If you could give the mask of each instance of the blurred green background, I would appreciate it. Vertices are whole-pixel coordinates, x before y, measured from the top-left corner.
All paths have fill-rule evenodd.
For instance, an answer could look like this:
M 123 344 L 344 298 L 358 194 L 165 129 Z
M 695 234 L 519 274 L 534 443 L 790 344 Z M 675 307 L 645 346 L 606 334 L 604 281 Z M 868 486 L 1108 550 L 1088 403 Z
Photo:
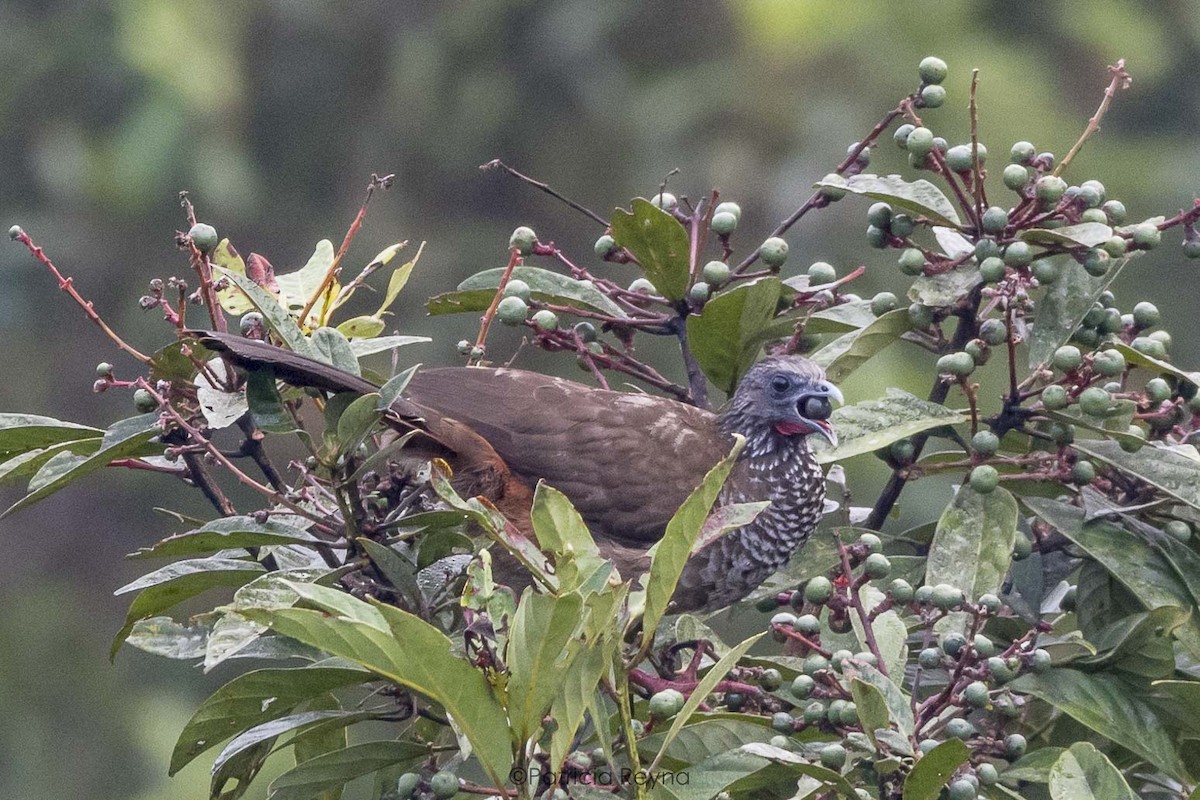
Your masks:
M 21 224 L 134 346 L 151 352 L 171 337 L 161 318 L 136 307 L 148 279 L 188 273 L 172 241 L 184 222 L 176 192 L 188 188 L 200 214 L 243 252 L 262 252 L 283 272 L 301 265 L 321 237 L 339 242 L 373 173 L 397 173 L 396 189 L 378 196 L 346 266 L 355 270 L 394 240 L 429 241 L 426 253 L 398 308 L 397 327 L 437 339 L 402 355 L 430 364 L 458 361 L 453 343 L 475 329 L 469 317 L 427 320 L 421 302 L 477 270 L 502 265 L 509 230 L 527 223 L 592 267 L 632 279 L 630 268 L 600 265 L 590 252 L 599 226 L 509 179 L 476 167 L 497 156 L 602 213 L 638 194 L 648 197 L 671 168 L 673 191 L 699 198 L 713 186 L 745 208 L 736 244 L 743 254 L 760 240 L 900 97 L 916 88 L 919 58 L 935 53 L 950 63 L 949 102 L 924 120 L 953 144 L 967 137 L 966 102 L 971 68 L 980 68 L 980 135 L 999 163 L 1017 138 L 1063 155 L 1099 102 L 1108 64 L 1124 56 L 1134 79 L 1068 177 L 1101 179 L 1136 220 L 1190 206 L 1200 172 L 1196 127 L 1200 117 L 1200 5 L 1188 0 L 1010 0 L 888 4 L 788 0 L 702 3 L 568 0 L 545 2 L 352 3 L 134 0 L 4 0 L 0 9 L 0 224 Z M 203 514 L 209 510 L 180 487 L 141 473 L 112 472 L 74 487 L 0 526 L 0 796 L 16 798 L 204 798 L 211 753 L 172 781 L 164 774 L 173 740 L 197 702 L 237 667 L 207 677 L 191 667 L 126 650 L 110 666 L 106 652 L 128 604 L 110 593 L 146 568 L 121 556 L 172 531 L 152 504 Z M 136 365 L 109 345 L 21 247 L 0 246 L 0 410 L 34 412 L 103 426 L 131 412 L 124 392 L 91 393 L 94 364 L 111 360 L 129 378 Z M 792 229 L 790 274 L 819 259 L 845 270 L 866 263 L 860 294 L 904 287 L 891 255 L 865 247 L 865 203 L 849 198 Z M 1194 266 L 1184 261 L 1172 234 L 1170 245 L 1134 263 L 1121 278 L 1122 304 L 1151 299 L 1174 321 L 1175 358 L 1196 364 L 1200 341 L 1192 331 Z M 896 347 L 845 386 L 849 401 L 878 395 L 886 384 L 925 393 L 915 369 L 932 357 Z M 902 171 L 903 155 L 885 138 L 870 171 Z M 882 474 L 865 462 L 857 499 L 868 504 Z M 519 363 L 549 369 L 571 364 L 527 352 Z M 910 522 L 925 521 L 911 500 L 902 509 Z M 517 340 L 501 336 L 495 351 L 510 352 Z M 5 506 L 19 495 L 18 487 L 3 488 Z

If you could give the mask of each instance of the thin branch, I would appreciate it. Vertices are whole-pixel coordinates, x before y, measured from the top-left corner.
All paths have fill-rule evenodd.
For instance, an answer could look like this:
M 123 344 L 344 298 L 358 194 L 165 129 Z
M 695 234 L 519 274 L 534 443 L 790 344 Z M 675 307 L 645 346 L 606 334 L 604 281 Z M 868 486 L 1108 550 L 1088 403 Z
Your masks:
M 686 316 L 681 316 L 676 319 L 674 327 L 680 346 L 681 354 L 688 374 L 690 402 L 694 405 L 707 410 L 711 410 L 708 395 L 706 378 L 689 345 L 687 335 Z
M 485 352 L 485 346 L 487 335 L 499 304 L 503 296 L 505 289 L 509 282 L 514 268 L 521 260 L 519 251 L 515 248 L 510 250 L 509 260 L 490 304 L 481 320 L 481 325 L 476 341 L 475 347 L 478 351 Z M 478 363 L 479 359 L 472 357 L 467 364 Z
M 1102 100 L 1095 114 L 1090 118 L 1084 131 L 1059 164 L 1054 169 L 1051 174 L 1057 176 L 1061 175 L 1089 138 L 1100 130 L 1100 123 L 1107 112 L 1118 90 L 1127 89 L 1131 82 L 1131 77 L 1125 68 L 1125 59 L 1118 59 L 1117 63 L 1108 67 L 1110 82 L 1104 92 Z
M 219 332 L 226 332 L 227 326 L 222 307 L 220 306 L 212 277 L 212 264 L 207 254 L 201 251 L 189 237 L 180 237 L 177 241 L 181 246 L 185 246 L 189 253 L 189 260 L 200 282 L 199 291 L 207 307 L 212 327 Z M 179 195 L 181 205 L 184 209 L 189 230 L 196 225 L 197 220 L 194 209 L 187 192 L 183 191 Z
M 523 174 L 508 166 L 498 159 L 494 159 L 484 164 L 480 165 L 479 169 L 485 171 L 500 169 L 521 181 L 557 199 L 606 228 L 610 223 L 599 215 L 582 205 L 566 197 L 545 183 L 538 181 Z

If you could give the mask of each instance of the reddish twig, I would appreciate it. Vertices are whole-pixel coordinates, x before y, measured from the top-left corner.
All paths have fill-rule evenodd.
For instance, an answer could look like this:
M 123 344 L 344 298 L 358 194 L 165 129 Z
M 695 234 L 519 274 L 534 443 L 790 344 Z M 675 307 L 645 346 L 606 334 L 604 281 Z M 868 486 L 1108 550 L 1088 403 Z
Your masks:
M 1100 130 L 1100 122 L 1108 110 L 1118 90 L 1127 89 L 1131 82 L 1131 77 L 1125 68 L 1125 59 L 1118 59 L 1117 63 L 1108 67 L 1110 82 L 1104 92 L 1102 100 L 1094 115 L 1089 119 L 1088 123 L 1080 137 L 1057 166 L 1053 170 L 1051 174 L 1057 176 L 1061 175 L 1089 138 Z
M 475 348 L 482 353 L 480 358 L 471 358 L 467 364 L 478 363 L 485 349 L 486 338 L 498 306 L 504 294 L 505 289 L 510 281 L 513 270 L 521 261 L 520 252 L 514 247 L 510 252 L 510 256 L 495 293 L 490 304 L 481 320 L 481 325 L 476 341 Z

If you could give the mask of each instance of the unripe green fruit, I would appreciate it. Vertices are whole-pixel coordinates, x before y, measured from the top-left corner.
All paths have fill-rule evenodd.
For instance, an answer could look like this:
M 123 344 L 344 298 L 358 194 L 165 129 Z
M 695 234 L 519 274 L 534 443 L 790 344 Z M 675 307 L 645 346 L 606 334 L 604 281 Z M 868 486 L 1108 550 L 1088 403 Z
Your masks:
M 882 551 L 882 541 L 879 536 L 873 533 L 865 532 L 857 539 L 856 544 L 864 547 L 868 553 L 878 553 Z
M 656 289 L 652 283 L 646 278 L 638 278 L 633 281 L 628 288 L 628 291 L 636 293 L 651 294 L 656 294 Z
M 933 109 L 941 107 L 944 103 L 946 98 L 946 91 L 944 87 L 936 84 L 931 84 L 922 88 L 920 94 L 921 100 L 925 107 Z
M 509 296 L 502 299 L 497 307 L 496 316 L 504 324 L 513 326 L 522 324 L 526 319 L 528 312 L 528 307 L 525 301 L 516 296 Z
M 834 743 L 829 743 L 821 751 L 819 756 L 822 766 L 832 770 L 839 771 L 844 767 L 847 759 L 847 752 L 842 744 Z
M 725 262 L 713 260 L 705 264 L 702 271 L 702 276 L 703 280 L 713 286 L 721 286 L 729 280 L 731 271 L 729 266 Z
M 996 346 L 1001 344 L 1007 341 L 1008 332 L 1005 324 L 1002 320 L 996 319 L 988 319 L 981 324 L 979 330 L 979 335 L 982 340 L 989 345 Z
M 924 585 L 917 587 L 914 593 L 914 602 L 920 605 L 927 605 L 931 603 L 933 592 L 933 587 L 928 585 Z
M 1004 208 L 997 206 L 992 206 L 987 209 L 982 216 L 981 223 L 982 229 L 986 232 L 994 234 L 998 234 L 1004 231 L 1008 224 L 1009 220 L 1008 212 Z
M 1062 386 L 1055 384 L 1046 387 L 1042 392 L 1041 398 L 1045 408 L 1049 410 L 1058 410 L 1066 407 L 1070 404 L 1066 389 Z
M 914 590 L 909 582 L 901 578 L 897 578 L 892 581 L 888 588 L 888 592 L 896 603 L 901 604 L 906 604 L 912 601 L 914 594 Z
M 734 215 L 740 222 L 740 219 L 742 212 L 740 205 L 735 202 L 726 201 L 718 204 L 714 210 L 714 215 L 724 213 L 728 213 Z
M 822 183 L 832 185 L 823 185 L 818 188 L 818 193 L 832 202 L 836 202 L 844 197 L 846 193 L 846 189 L 844 187 L 846 183 L 845 178 L 836 173 L 830 173 L 823 178 Z
M 966 686 L 963 693 L 963 697 L 966 703 L 975 708 L 983 708 L 989 703 L 989 691 L 987 685 L 980 681 L 974 681 Z
M 1028 265 L 1033 260 L 1033 254 L 1029 245 L 1023 241 L 1017 241 L 1010 244 L 1005 248 L 1003 258 L 1005 265 L 1012 267 L 1019 267 Z
M 900 238 L 906 237 L 913 233 L 916 227 L 915 221 L 911 215 L 903 213 L 895 213 L 892 217 L 891 221 L 887 229 L 893 236 Z
M 890 292 L 880 292 L 872 298 L 870 306 L 872 313 L 876 316 L 880 316 L 893 310 L 898 307 L 898 299 L 894 293 Z
M 994 491 L 998 487 L 999 475 L 996 469 L 989 465 L 979 465 L 972 470 L 969 480 L 969 484 L 974 491 L 980 494 L 988 494 Z
M 111 378 L 113 374 L 113 366 L 107 362 L 100 362 L 95 369 L 95 373 L 98 378 Z
M 1193 259 L 1200 258 L 1200 238 L 1196 239 L 1189 239 L 1185 240 L 1182 246 L 1182 251 L 1186 258 Z
M 651 719 L 662 720 L 672 717 L 682 709 L 686 698 L 678 690 L 667 688 L 656 693 L 649 699 L 649 711 Z
M 902 272 L 905 274 L 914 276 L 922 273 L 925 263 L 925 257 L 923 252 L 916 248 L 908 248 L 902 251 L 898 259 L 898 264 Z
M 412 772 L 408 772 L 399 776 L 396 787 L 394 791 L 394 796 L 399 800 L 407 800 L 412 797 L 420 783 L 420 775 Z
M 826 576 L 817 576 L 808 581 L 805 587 L 804 596 L 807 601 L 815 605 L 820 605 L 827 601 L 833 594 L 833 584 Z
M 986 658 L 995 654 L 995 646 L 990 638 L 982 634 L 978 634 L 973 637 L 972 645 L 975 652 L 978 656 Z
M 531 291 L 527 283 L 518 279 L 514 279 L 509 281 L 504 290 L 503 297 L 519 297 L 522 301 L 529 302 Z
M 1124 223 L 1127 217 L 1127 213 L 1124 204 L 1116 200 L 1110 200 L 1102 204 L 1102 210 L 1105 214 L 1107 219 L 1111 224 L 1118 225 Z
M 707 301 L 711 293 L 711 289 L 707 283 L 701 281 L 694 284 L 689 291 L 689 298 L 693 303 L 701 304 Z
M 968 342 L 964 347 L 964 351 L 970 356 L 976 365 L 985 365 L 990 358 L 991 351 L 989 346 L 977 338 Z
M 948 584 L 939 584 L 934 587 L 933 594 L 931 599 L 934 606 L 941 609 L 947 610 L 962 604 L 964 598 L 962 590 Z
M 965 144 L 955 146 L 948 149 L 945 154 L 945 160 L 948 168 L 955 172 L 962 173 L 972 170 L 974 163 L 972 145 Z M 987 150 L 984 145 L 978 143 L 978 162 L 981 166 L 986 162 Z
M 1160 330 L 1147 334 L 1149 338 L 1159 342 L 1162 344 L 1165 350 L 1169 350 L 1171 345 L 1172 340 L 1170 334 L 1164 330 Z
M 818 724 L 826 718 L 826 709 L 824 704 L 818 701 L 814 701 L 805 707 L 803 714 L 805 722 L 810 725 Z
M 1036 155 L 1036 149 L 1033 144 L 1027 141 L 1019 141 L 1013 145 L 1010 150 L 1009 159 L 1014 164 L 1027 164 L 1031 162 Z
M 1108 218 L 1102 210 L 1097 208 L 1090 208 L 1083 211 L 1080 216 L 1080 222 L 1087 223 L 1095 223 L 1108 225 Z
M 818 634 L 821 628 L 819 620 L 817 616 L 812 614 L 805 614 L 798 617 L 794 624 L 795 628 L 801 633 L 807 636 L 812 636 Z
M 1079 202 L 1083 204 L 1086 209 L 1096 209 L 1103 201 L 1103 195 L 1086 185 L 1081 185 L 1077 193 L 1076 197 Z
M 869 207 L 867 214 L 867 219 L 869 224 L 882 229 L 888 229 L 894 212 L 889 204 L 882 202 L 877 202 Z
M 999 437 L 990 430 L 980 430 L 972 437 L 971 444 L 972 449 L 981 456 L 988 457 L 996 453 L 999 447 L 1000 443 Z
M 948 74 L 948 68 L 946 62 L 939 58 L 934 56 L 926 56 L 920 63 L 918 69 L 921 80 L 927 84 L 939 84 L 943 82 Z
M 1132 240 L 1134 244 L 1143 249 L 1152 249 L 1158 246 L 1161 242 L 1161 231 L 1152 223 L 1141 223 L 1133 227 L 1132 236 Z
M 1128 247 L 1128 243 L 1126 239 L 1120 236 L 1113 236 L 1101 244 L 1099 247 L 1109 254 L 1111 258 L 1118 258 L 1124 256 Z
M 457 343 L 456 348 L 460 355 L 470 355 L 474 345 L 470 341 L 463 339 Z
M 1004 169 L 1002 175 L 1003 182 L 1006 187 L 1014 191 L 1020 190 L 1028 183 L 1029 177 L 1029 170 L 1020 164 L 1009 164 Z
M 1073 443 L 1075 435 L 1075 430 L 1073 425 L 1055 422 L 1048 427 L 1048 433 L 1053 441 L 1057 444 L 1064 445 Z
M 219 243 L 218 234 L 213 226 L 199 222 L 192 226 L 188 233 L 188 236 L 195 247 L 203 253 L 208 253 L 215 249 Z
M 963 779 L 958 779 L 951 782 L 948 787 L 946 795 L 946 800 L 975 800 L 976 796 L 976 788 L 970 781 Z
M 738 218 L 732 214 L 725 211 L 720 213 L 714 213 L 710 225 L 712 230 L 719 235 L 726 236 L 733 233 L 736 229 L 738 224 Z
M 901 439 L 891 444 L 888 449 L 888 455 L 893 462 L 902 465 L 906 465 L 912 462 L 915 454 L 915 446 L 910 439 Z
M 515 229 L 510 236 L 509 245 L 510 250 L 514 249 L 523 255 L 527 255 L 531 253 L 537 242 L 537 237 L 535 232 L 530 227 L 522 226 Z
M 885 577 L 890 573 L 892 566 L 890 561 L 883 553 L 872 553 L 866 559 L 863 566 L 864 574 L 873 579 L 880 579 Z
M 961 718 L 954 718 L 949 720 L 945 728 L 946 734 L 954 738 L 965 740 L 974 736 L 976 732 L 974 727 L 968 720 Z
M 616 249 L 616 243 L 612 236 L 606 234 L 598 238 L 594 245 L 594 252 L 598 257 L 603 258 L 609 255 L 612 251 Z
M 771 725 L 773 729 L 782 734 L 790 734 L 795 732 L 794 719 L 791 714 L 784 712 L 776 712 L 772 717 Z
M 759 248 L 759 253 L 761 258 L 768 266 L 777 268 L 783 265 L 787 258 L 788 252 L 788 245 L 786 241 L 779 237 L 770 237 L 763 242 Z
M 651 204 L 665 211 L 670 211 L 677 207 L 678 203 L 676 196 L 668 192 L 662 192 L 651 197 Z
M 776 669 L 772 668 L 767 668 L 761 673 L 758 680 L 760 686 L 766 691 L 771 692 L 778 690 L 782 685 L 782 677 L 780 672 Z
M 1111 266 L 1111 256 L 1107 251 L 1098 248 L 1094 248 L 1088 252 L 1084 262 L 1084 267 L 1088 274 L 1098 277 L 1105 275 L 1109 270 Z
M 1145 387 L 1145 392 L 1149 401 L 1157 405 L 1170 398 L 1173 393 L 1170 384 L 1161 378 L 1156 377 L 1148 381 Z
M 942 658 L 942 651 L 934 647 L 931 647 L 921 650 L 918 656 L 918 662 L 921 667 L 925 669 L 934 669 L 940 666 Z
M 1005 277 L 1006 273 L 1006 266 L 1003 260 L 999 257 L 991 256 L 983 260 L 980 264 L 980 274 L 983 280 L 988 283 L 997 283 Z
M 1153 303 L 1143 301 L 1137 303 L 1134 307 L 1132 312 L 1134 321 L 1137 326 L 1144 328 L 1152 327 L 1158 324 L 1161 318 L 1160 312 Z
M 1112 405 L 1111 394 L 1102 388 L 1093 386 L 1084 390 L 1079 397 L 1079 404 L 1082 411 L 1087 414 L 1094 416 L 1107 416 Z
M 1179 520 L 1172 520 L 1163 527 L 1164 532 L 1181 542 L 1188 542 L 1192 537 L 1193 532 L 1191 526 L 1186 522 Z
M 1049 670 L 1052 664 L 1052 657 L 1048 651 L 1039 648 L 1035 650 L 1030 659 L 1030 666 L 1032 671 L 1036 674 L 1041 674 Z
M 888 232 L 875 226 L 869 225 L 866 232 L 868 244 L 874 249 L 885 249 L 889 243 L 889 236 Z
M 796 621 L 796 616 L 789 612 L 778 612 L 769 620 L 769 626 L 773 627 L 778 626 L 782 626 L 791 627 L 795 625 Z
M 1023 735 L 1015 733 L 1007 736 L 1004 741 L 1005 757 L 1007 760 L 1014 761 L 1020 758 L 1026 752 L 1027 746 L 1027 740 Z
M 442 770 L 432 776 L 429 781 L 429 786 L 435 797 L 445 800 L 454 796 L 458 793 L 459 787 L 459 780 L 456 774 L 449 770 Z
M 554 312 L 547 309 L 542 309 L 535 313 L 532 318 L 532 322 L 541 329 L 548 331 L 554 331 L 558 329 L 559 325 L 559 318 Z
M 908 315 L 909 323 L 914 329 L 923 330 L 927 330 L 932 326 L 934 319 L 934 315 L 932 309 L 919 303 L 912 303 L 908 308 Z
M 140 387 L 134 392 L 133 399 L 133 403 L 136 411 L 140 413 L 149 413 L 155 411 L 158 407 L 158 403 L 149 391 Z
M 1057 282 L 1061 275 L 1061 270 L 1058 263 L 1049 259 L 1044 259 L 1033 262 L 1031 269 L 1032 274 L 1037 280 L 1040 285 L 1049 285 Z
M 1065 345 L 1057 349 L 1053 354 L 1050 362 L 1055 369 L 1062 372 L 1068 372 L 1077 368 L 1082 364 L 1083 359 L 1082 354 L 1078 348 L 1071 345 Z
M 1052 205 L 1057 203 L 1063 196 L 1068 188 L 1066 182 L 1057 176 L 1045 175 L 1037 179 L 1035 186 L 1035 196 L 1045 205 Z
M 815 681 L 810 675 L 800 674 L 793 681 L 790 688 L 791 693 L 796 697 L 802 699 L 810 696 L 815 686 Z
M 1014 677 L 1014 673 L 1003 658 L 996 656 L 989 657 L 986 663 L 990 677 L 995 683 L 1000 684 L 1006 683 Z
M 938 373 L 958 377 L 966 377 L 974 371 L 976 365 L 970 355 L 964 352 L 946 354 L 938 359 L 936 367 Z
M 1123 373 L 1126 368 L 1125 358 L 1120 351 L 1113 349 L 1107 349 L 1095 355 L 1093 362 L 1093 368 L 1100 374 L 1106 377 L 1114 377 Z M 1115 331 L 1104 331 L 1109 334 Z
M 852 702 L 846 702 L 839 715 L 839 721 L 842 726 L 851 726 L 859 724 L 860 721 L 856 703 Z
M 582 321 L 573 326 L 574 333 L 583 341 L 587 343 L 596 342 L 598 335 L 596 328 L 592 323 L 586 321 Z
M 1129 344 L 1132 348 L 1146 355 L 1160 360 L 1166 358 L 1167 354 L 1165 346 L 1158 340 L 1148 337 L 1144 337 L 1138 336 Z
M 956 632 L 946 633 L 941 644 L 942 651 L 947 655 L 953 658 L 957 658 L 966 647 L 966 639 L 963 634 Z M 947 586 L 945 583 L 938 586 Z M 937 587 L 934 587 L 936 593 Z M 952 589 L 955 587 L 948 587 Z
M 1090 461 L 1084 460 L 1080 460 L 1073 464 L 1071 478 L 1073 483 L 1077 485 L 1086 485 L 1092 482 L 1096 476 L 1096 471 L 1094 466 Z
M 931 130 L 924 127 L 919 127 L 914 129 L 908 134 L 905 145 L 910 154 L 922 156 L 926 155 L 933 150 L 934 142 L 934 138 Z
M 906 123 L 897 127 L 893 135 L 893 139 L 896 145 L 902 149 L 906 149 L 908 137 L 915 128 L 914 124 Z
M 829 669 L 829 659 L 818 653 L 812 653 L 805 658 L 802 670 L 804 674 L 812 676 L 819 672 Z M 824 714 L 824 708 L 822 708 L 822 714 Z
M 836 269 L 831 265 L 825 262 L 815 262 L 808 267 L 807 272 L 810 286 L 820 285 L 830 283 L 837 279 Z

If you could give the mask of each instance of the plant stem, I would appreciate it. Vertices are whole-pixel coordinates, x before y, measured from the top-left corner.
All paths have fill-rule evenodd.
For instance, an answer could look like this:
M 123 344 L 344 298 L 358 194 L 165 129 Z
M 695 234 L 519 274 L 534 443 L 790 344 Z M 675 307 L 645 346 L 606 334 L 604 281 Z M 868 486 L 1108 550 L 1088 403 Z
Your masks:
M 538 181 L 523 174 L 510 167 L 498 159 L 494 159 L 484 164 L 480 165 L 479 170 L 488 171 L 495 169 L 500 169 L 521 181 L 555 198 L 588 217 L 606 228 L 610 225 L 604 218 L 587 208 L 563 195 L 552 188 L 546 183 Z
M 1091 136 L 1100 130 L 1100 122 L 1108 110 L 1117 91 L 1128 88 L 1131 82 L 1131 77 L 1125 68 L 1125 59 L 1118 59 L 1117 63 L 1108 67 L 1110 82 L 1103 94 L 1102 100 L 1094 115 L 1089 119 L 1088 123 L 1080 137 L 1057 166 L 1053 170 L 1051 174 L 1055 176 L 1060 176 Z

